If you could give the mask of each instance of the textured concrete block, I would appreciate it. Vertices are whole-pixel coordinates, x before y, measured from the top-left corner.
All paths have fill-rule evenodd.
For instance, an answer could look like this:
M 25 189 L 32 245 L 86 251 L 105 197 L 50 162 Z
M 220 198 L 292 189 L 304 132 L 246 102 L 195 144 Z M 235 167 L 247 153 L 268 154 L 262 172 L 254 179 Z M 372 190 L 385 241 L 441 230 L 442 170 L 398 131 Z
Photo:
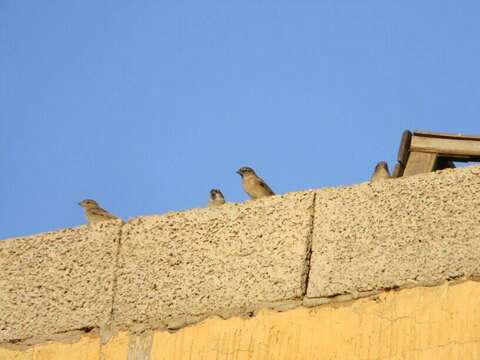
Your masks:
M 0 241 L 0 342 L 27 339 L 39 336 L 46 339 L 51 335 L 82 328 L 94 327 L 107 323 L 111 316 L 113 288 L 113 277 L 121 225 L 121 221 L 110 221 L 91 226 L 65 229 L 26 237 Z
M 342 188 L 327 189 L 316 192 L 316 205 L 310 276 L 307 297 L 326 297 L 335 295 L 419 284 L 433 284 L 454 278 L 480 275 L 480 167 L 476 166 L 427 174 L 375 183 Z
M 241 204 L 228 204 L 215 208 L 195 209 L 190 211 L 131 219 L 124 227 L 119 260 L 118 285 L 114 310 L 115 323 L 121 327 L 134 327 L 141 322 L 143 327 L 180 326 L 211 314 L 225 314 L 239 312 L 267 303 L 302 297 L 306 275 L 306 259 L 311 233 L 314 192 L 302 192 L 251 201 Z

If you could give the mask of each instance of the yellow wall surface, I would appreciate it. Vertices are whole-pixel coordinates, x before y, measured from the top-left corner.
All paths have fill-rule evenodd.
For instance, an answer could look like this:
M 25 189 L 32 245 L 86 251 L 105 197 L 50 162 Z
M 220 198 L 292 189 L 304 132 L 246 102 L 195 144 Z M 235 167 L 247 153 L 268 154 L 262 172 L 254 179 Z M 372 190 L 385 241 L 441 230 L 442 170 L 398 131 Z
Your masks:
M 283 312 L 263 310 L 251 318 L 209 319 L 195 325 L 184 328 L 176 332 L 158 331 L 140 337 L 122 333 L 117 334 L 106 344 L 102 346 L 97 335 L 87 334 L 74 344 L 54 343 L 42 344 L 23 351 L 0 348 L 0 360 L 51 360 L 55 359 L 88 360 L 154 359 L 163 360 L 217 360 L 221 359 L 236 360 L 258 359 L 267 360 L 351 359 L 368 360 L 398 360 L 402 359 L 429 360 L 480 360 L 480 282 L 467 281 L 462 283 L 426 288 L 422 287 L 386 292 L 374 297 L 347 303 L 328 304 L 312 308 L 299 308 Z

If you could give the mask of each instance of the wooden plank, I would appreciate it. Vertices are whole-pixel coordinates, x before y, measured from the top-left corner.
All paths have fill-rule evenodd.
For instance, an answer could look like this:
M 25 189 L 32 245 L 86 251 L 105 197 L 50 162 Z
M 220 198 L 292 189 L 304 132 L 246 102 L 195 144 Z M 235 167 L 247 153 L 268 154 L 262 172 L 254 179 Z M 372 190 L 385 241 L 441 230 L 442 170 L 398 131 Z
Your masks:
M 402 135 L 398 152 L 397 157 L 398 162 L 399 162 L 404 166 L 406 165 L 406 161 L 407 161 L 410 149 L 412 134 L 409 130 L 405 130 L 402 134 Z
M 404 167 L 401 163 L 397 163 L 394 168 L 392 174 L 392 178 L 398 178 L 402 176 L 403 176 L 404 172 Z
M 415 151 L 435 153 L 447 156 L 476 157 L 480 157 L 480 140 L 450 139 L 418 136 L 414 135 L 412 138 L 411 147 L 410 151 Z
M 415 136 L 431 137 L 440 138 L 452 139 L 469 140 L 475 140 L 480 141 L 480 136 L 474 135 L 456 134 L 437 132 L 419 131 L 417 130 L 413 132 L 414 137 Z
M 407 162 L 403 176 L 410 176 L 422 173 L 426 173 L 430 172 L 434 170 L 437 158 L 437 154 L 424 152 L 411 151 Z

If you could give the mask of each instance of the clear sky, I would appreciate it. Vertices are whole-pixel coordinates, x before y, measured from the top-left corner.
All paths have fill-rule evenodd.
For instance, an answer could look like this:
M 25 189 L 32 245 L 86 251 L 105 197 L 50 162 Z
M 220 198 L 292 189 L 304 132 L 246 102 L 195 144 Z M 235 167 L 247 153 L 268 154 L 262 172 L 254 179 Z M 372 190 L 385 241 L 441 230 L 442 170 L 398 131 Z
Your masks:
M 386 160 L 393 167 L 402 130 L 409 128 L 480 135 L 480 1 L 382 0 L 375 1 L 309 0 L 186 1 L 0 0 L 0 239 L 84 224 L 85 220 L 78 201 L 84 198 L 96 198 L 103 207 L 123 218 L 205 206 L 211 187 L 222 189 L 228 201 L 245 201 L 236 170 L 241 166 L 250 165 L 278 193 L 367 181 L 377 160 Z

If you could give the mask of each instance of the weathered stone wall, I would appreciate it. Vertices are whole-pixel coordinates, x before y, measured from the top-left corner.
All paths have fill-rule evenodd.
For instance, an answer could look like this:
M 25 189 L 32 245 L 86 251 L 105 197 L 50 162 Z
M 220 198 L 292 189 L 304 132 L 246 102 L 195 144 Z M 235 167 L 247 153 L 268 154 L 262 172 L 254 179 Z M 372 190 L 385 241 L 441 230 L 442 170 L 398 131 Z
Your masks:
M 125 224 L 115 221 L 3 241 L 0 242 L 0 344 L 26 346 L 79 331 L 100 330 L 104 343 L 115 331 L 129 331 L 139 334 L 149 330 L 177 329 L 215 315 L 225 318 L 237 315 L 247 316 L 263 308 L 279 310 L 349 300 L 378 293 L 386 289 L 440 284 L 454 279 L 478 279 L 480 275 L 480 196 L 480 167 L 469 167 L 377 183 L 293 193 L 239 204 L 227 204 L 218 208 L 193 210 L 131 219 Z

